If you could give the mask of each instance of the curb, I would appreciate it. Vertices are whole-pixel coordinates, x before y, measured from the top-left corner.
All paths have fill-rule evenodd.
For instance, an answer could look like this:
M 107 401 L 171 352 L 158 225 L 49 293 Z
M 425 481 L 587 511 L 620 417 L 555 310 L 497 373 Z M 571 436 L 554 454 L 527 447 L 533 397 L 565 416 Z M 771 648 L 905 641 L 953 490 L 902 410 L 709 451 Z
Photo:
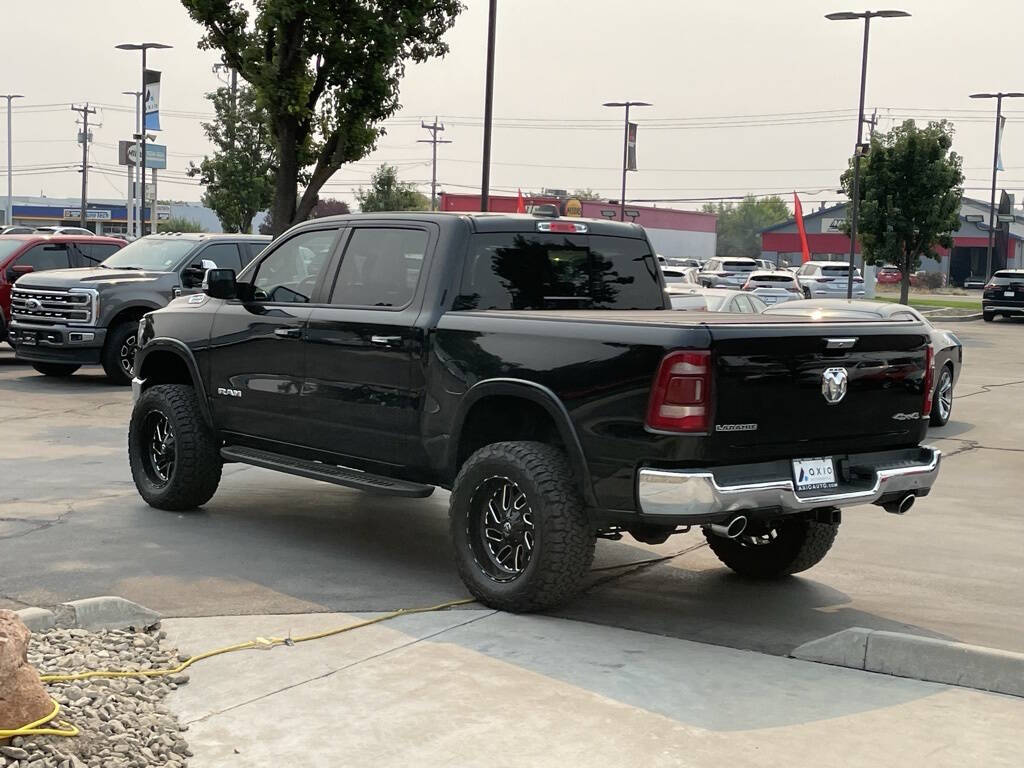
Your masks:
M 115 629 L 132 629 L 140 631 L 159 624 L 161 617 L 158 613 L 131 601 L 115 596 L 98 596 L 59 604 L 54 611 L 33 607 L 15 611 L 31 632 L 41 632 L 56 628 L 76 628 L 86 630 Z
M 909 634 L 854 627 L 801 645 L 789 654 L 793 658 L 902 677 L 1024 697 L 1024 654 Z

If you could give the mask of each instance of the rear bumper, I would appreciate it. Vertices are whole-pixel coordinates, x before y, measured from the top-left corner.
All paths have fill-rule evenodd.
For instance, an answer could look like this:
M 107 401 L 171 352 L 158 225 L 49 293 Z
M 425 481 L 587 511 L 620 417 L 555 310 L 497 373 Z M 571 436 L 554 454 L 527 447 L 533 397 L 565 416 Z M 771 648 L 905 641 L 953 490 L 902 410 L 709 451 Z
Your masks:
M 810 287 L 810 291 L 812 298 L 846 298 L 846 289 L 845 284 L 841 290 L 827 290 L 822 288 Z M 866 290 L 862 286 L 853 288 L 853 298 L 864 298 L 866 294 Z
M 982 306 L 983 312 L 991 313 L 1012 314 L 1024 314 L 1024 305 L 1014 305 L 1000 304 L 995 302 L 991 303 L 987 303 L 983 302 Z
M 848 471 L 836 489 L 796 492 L 787 461 L 692 470 L 639 469 L 637 479 L 637 500 L 641 515 L 649 519 L 684 525 L 719 521 L 736 513 L 763 511 L 769 514 L 789 514 L 821 508 L 888 502 L 908 494 L 926 495 L 938 476 L 941 454 L 936 448 L 924 447 L 836 457 L 837 464 L 844 461 Z

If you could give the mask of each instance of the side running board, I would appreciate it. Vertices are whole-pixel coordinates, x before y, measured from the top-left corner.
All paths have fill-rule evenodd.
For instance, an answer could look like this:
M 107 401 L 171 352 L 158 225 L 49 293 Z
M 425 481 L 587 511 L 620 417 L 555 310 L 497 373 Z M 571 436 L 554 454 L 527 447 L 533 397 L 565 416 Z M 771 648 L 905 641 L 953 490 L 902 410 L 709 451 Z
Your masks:
M 406 497 L 427 497 L 433 493 L 435 487 L 367 473 L 356 470 L 293 457 L 243 446 L 228 446 L 221 449 L 221 456 L 227 461 L 238 462 L 374 493 Z

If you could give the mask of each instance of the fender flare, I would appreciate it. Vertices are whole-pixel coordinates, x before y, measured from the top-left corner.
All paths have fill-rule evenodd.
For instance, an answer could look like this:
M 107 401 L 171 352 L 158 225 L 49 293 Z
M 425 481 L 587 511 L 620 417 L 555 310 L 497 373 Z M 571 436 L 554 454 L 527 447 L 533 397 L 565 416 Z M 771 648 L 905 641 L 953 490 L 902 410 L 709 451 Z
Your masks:
M 479 381 L 471 387 L 461 399 L 452 428 L 448 461 L 450 475 L 453 479 L 458 471 L 457 461 L 459 444 L 466 417 L 477 402 L 491 396 L 511 396 L 530 401 L 541 406 L 552 419 L 565 448 L 587 506 L 596 506 L 590 474 L 583 449 L 568 411 L 555 392 L 541 384 L 527 380 L 512 378 L 493 378 Z
M 150 340 L 138 351 L 136 359 L 136 371 L 141 373 L 146 359 L 152 352 L 169 352 L 183 361 L 188 371 L 197 393 L 203 418 L 208 426 L 215 428 L 204 383 L 199 371 L 198 365 L 190 348 L 180 340 L 163 337 L 158 337 Z

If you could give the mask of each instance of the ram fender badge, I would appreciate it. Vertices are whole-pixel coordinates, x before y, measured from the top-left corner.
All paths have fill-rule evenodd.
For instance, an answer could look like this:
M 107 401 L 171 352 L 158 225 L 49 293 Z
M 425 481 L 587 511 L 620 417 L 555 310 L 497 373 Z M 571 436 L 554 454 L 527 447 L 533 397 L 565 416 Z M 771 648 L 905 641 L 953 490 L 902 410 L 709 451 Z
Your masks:
M 241 398 L 242 394 L 241 390 L 221 387 L 218 387 L 217 390 L 218 395 L 228 396 L 230 397 Z

